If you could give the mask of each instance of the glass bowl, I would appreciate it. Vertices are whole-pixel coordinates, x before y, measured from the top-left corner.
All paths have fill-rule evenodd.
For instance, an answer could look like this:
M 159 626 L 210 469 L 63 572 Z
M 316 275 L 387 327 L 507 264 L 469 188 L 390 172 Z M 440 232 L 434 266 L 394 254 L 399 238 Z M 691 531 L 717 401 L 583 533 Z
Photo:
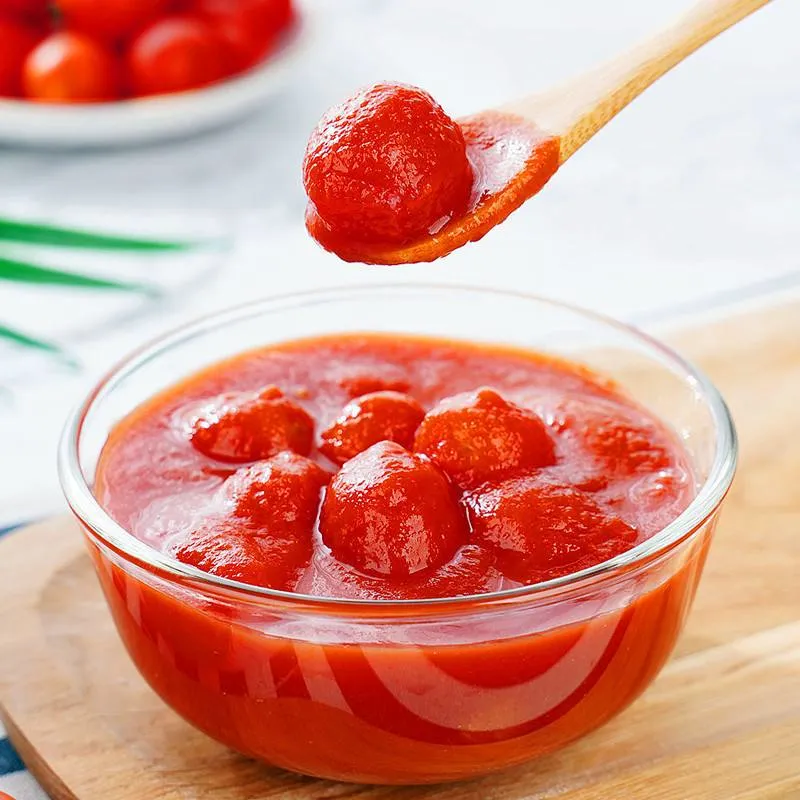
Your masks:
M 725 402 L 706 377 L 676 354 L 642 333 L 602 316 L 532 296 L 482 289 L 407 284 L 310 292 L 271 299 L 208 317 L 138 351 L 102 380 L 67 423 L 58 458 L 64 495 L 79 521 L 120 636 L 139 671 L 166 703 L 202 731 L 244 754 L 303 774 L 347 781 L 395 784 L 431 783 L 477 776 L 556 750 L 614 717 L 646 688 L 665 663 L 685 622 L 704 564 L 720 507 L 733 477 L 736 460 L 736 435 Z M 120 527 L 97 502 L 91 489 L 99 453 L 113 425 L 152 395 L 205 367 L 242 351 L 291 339 L 354 331 L 426 335 L 524 347 L 565 357 L 606 374 L 673 427 L 689 452 L 698 483 L 698 494 L 685 511 L 653 537 L 624 554 L 570 576 L 492 594 L 454 599 L 390 601 L 332 600 L 253 587 L 207 574 L 155 551 Z

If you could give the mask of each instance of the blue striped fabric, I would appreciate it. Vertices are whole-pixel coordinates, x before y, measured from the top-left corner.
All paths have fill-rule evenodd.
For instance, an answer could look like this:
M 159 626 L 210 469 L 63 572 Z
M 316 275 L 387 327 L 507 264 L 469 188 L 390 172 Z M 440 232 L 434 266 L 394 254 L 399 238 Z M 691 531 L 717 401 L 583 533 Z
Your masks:
M 31 775 L 27 772 L 24 764 L 5 734 L 5 730 L 0 725 L 0 792 L 4 792 L 18 800 L 43 800 L 46 796 Z M 14 525 L 0 528 L 0 538 L 10 533 L 21 525 Z
M 7 738 L 2 738 L 0 741 L 0 776 L 24 770 L 25 766 Z
M 21 771 L 25 769 L 24 765 L 19 756 L 13 748 L 7 737 L 3 736 L 0 740 L 0 777 L 11 773 Z M 0 537 L 9 533 L 19 526 L 15 525 L 0 529 Z

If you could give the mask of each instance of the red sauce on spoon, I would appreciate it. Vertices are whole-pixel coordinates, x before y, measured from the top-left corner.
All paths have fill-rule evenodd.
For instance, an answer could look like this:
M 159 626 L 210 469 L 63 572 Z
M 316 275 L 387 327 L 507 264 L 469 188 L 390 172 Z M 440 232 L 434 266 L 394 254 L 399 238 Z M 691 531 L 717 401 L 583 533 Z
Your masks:
M 380 84 L 362 91 L 327 113 L 311 136 L 304 161 L 304 184 L 310 200 L 306 216 L 307 229 L 322 246 L 347 261 L 383 264 L 431 261 L 481 237 L 544 186 L 560 165 L 558 140 L 543 133 L 529 121 L 513 115 L 489 111 L 453 122 L 427 92 L 400 84 Z

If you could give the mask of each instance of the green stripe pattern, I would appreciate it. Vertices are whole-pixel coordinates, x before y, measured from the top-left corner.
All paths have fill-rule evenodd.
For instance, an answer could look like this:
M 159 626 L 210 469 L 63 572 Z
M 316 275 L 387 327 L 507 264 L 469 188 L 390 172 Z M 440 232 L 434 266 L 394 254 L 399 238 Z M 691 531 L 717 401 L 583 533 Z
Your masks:
M 217 241 L 201 242 L 175 241 L 114 235 L 27 221 L 0 219 L 0 247 L 5 243 L 15 245 L 139 254 L 179 253 L 219 245 Z M 160 289 L 152 284 L 118 280 L 74 271 L 64 270 L 30 261 L 0 255 L 0 281 L 16 282 L 34 286 L 54 286 L 77 289 L 126 292 L 155 297 L 161 294 Z M 57 343 L 37 338 L 0 323 L 0 339 L 30 349 L 49 354 L 63 363 L 75 367 L 78 363 Z

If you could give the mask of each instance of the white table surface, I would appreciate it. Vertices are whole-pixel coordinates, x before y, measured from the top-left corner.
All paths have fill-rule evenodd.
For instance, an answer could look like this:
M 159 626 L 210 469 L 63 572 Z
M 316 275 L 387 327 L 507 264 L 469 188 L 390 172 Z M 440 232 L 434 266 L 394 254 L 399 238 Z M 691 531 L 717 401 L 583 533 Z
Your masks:
M 0 210 L 79 223 L 99 220 L 146 229 L 166 217 L 195 226 L 208 222 L 231 233 L 235 245 L 221 269 L 185 298 L 168 300 L 149 311 L 85 335 L 87 308 L 97 309 L 97 298 L 80 293 L 32 292 L 0 283 L 0 320 L 66 343 L 84 364 L 81 374 L 56 373 L 44 359 L 27 359 L 11 393 L 0 394 L 0 524 L 43 514 L 62 507 L 53 465 L 55 442 L 67 409 L 109 365 L 142 340 L 201 313 L 246 299 L 296 289 L 367 281 L 432 280 L 513 287 L 562 298 L 638 321 L 792 281 L 798 266 L 798 208 L 800 204 L 800 47 L 800 4 L 777 0 L 697 54 L 649 90 L 564 167 L 542 194 L 483 240 L 434 265 L 371 269 L 343 264 L 317 248 L 303 231 L 300 161 L 309 130 L 324 109 L 360 85 L 383 79 L 402 80 L 427 87 L 454 116 L 544 87 L 609 55 L 655 29 L 687 5 L 681 0 L 642 3 L 635 0 L 492 0 L 309 0 L 304 4 L 316 30 L 305 65 L 285 94 L 236 127 L 185 141 L 130 150 L 63 153 L 0 148 Z M 19 373 L 19 355 L 0 349 L 0 359 Z M 135 267 L 142 276 L 152 267 L 143 262 Z

